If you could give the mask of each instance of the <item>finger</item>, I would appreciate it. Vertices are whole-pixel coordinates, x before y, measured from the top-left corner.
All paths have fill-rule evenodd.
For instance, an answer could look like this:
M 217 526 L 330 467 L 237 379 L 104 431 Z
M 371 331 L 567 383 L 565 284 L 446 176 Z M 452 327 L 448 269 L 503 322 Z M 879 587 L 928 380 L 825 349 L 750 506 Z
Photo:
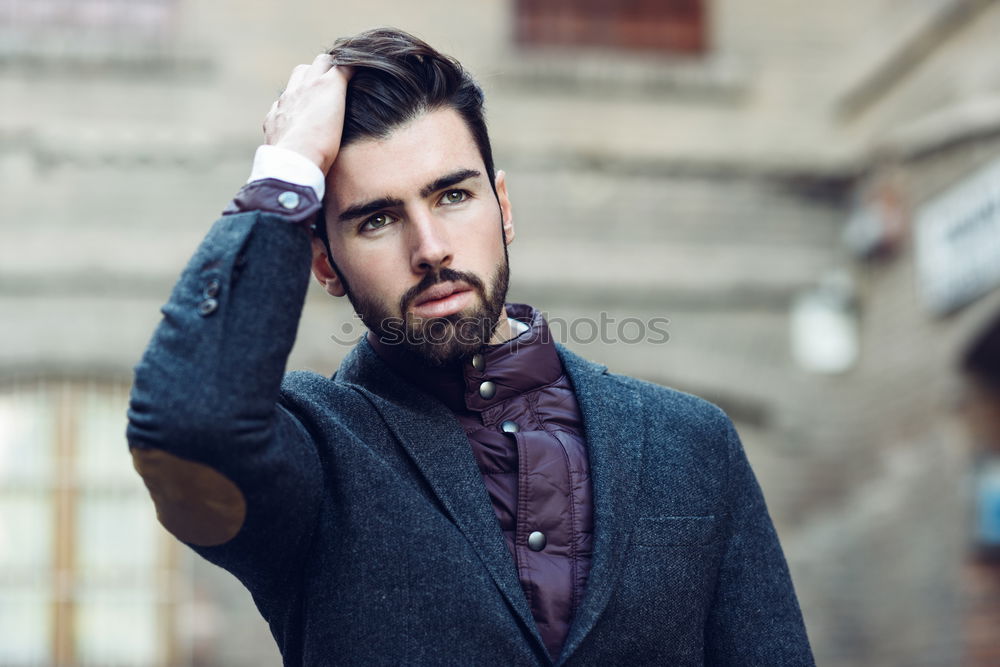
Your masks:
M 349 81 L 355 72 L 355 68 L 347 65 L 333 65 L 328 71 L 323 74 L 323 78 L 339 76 L 343 78 L 345 81 Z
M 277 98 L 272 104 L 265 116 L 265 123 L 272 119 L 277 115 L 280 104 L 281 99 Z
M 304 64 L 300 64 L 295 67 L 292 72 L 289 79 L 284 92 L 295 89 L 300 85 L 304 78 L 306 73 L 310 66 Z
M 319 78 L 333 66 L 333 58 L 328 54 L 324 53 L 316 56 L 312 64 L 305 70 L 304 81 L 314 80 Z

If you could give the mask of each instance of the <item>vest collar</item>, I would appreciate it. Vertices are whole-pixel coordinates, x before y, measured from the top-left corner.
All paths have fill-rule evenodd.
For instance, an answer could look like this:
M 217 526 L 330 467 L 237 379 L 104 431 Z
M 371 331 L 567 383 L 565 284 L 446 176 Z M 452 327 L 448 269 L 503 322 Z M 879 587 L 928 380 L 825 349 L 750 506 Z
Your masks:
M 541 312 L 525 304 L 505 304 L 508 316 L 528 326 L 528 330 L 504 343 L 486 346 L 476 355 L 471 355 L 440 367 L 430 365 L 413 353 L 400 346 L 383 344 L 372 332 L 368 334 L 368 341 L 377 354 L 395 373 L 442 402 L 453 411 L 467 410 L 479 412 L 493 407 L 513 397 L 557 381 L 562 373 L 562 366 L 548 326 Z M 481 390 L 488 381 L 496 390 L 491 396 L 488 390 Z

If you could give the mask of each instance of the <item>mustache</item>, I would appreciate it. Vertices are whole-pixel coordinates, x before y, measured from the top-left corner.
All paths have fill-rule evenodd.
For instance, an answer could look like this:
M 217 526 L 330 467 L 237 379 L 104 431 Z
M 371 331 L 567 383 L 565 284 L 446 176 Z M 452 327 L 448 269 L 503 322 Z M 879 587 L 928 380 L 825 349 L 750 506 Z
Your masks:
M 426 274 L 419 283 L 405 292 L 400 299 L 400 313 L 405 314 L 412 303 L 423 291 L 436 284 L 443 282 L 464 282 L 477 292 L 481 299 L 485 301 L 485 287 L 481 279 L 473 274 L 444 267 L 433 273 Z

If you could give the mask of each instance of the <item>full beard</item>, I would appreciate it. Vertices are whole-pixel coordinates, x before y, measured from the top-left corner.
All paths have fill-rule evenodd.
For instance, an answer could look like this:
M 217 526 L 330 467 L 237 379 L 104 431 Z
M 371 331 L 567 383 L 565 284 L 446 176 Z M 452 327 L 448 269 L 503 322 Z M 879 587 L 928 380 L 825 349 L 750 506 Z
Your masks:
M 446 268 L 425 275 L 423 279 L 400 298 L 397 312 L 403 316 L 395 314 L 379 301 L 353 292 L 344 281 L 347 296 L 357 314 L 368 329 L 385 345 L 400 345 L 432 366 L 441 366 L 477 352 L 490 342 L 498 325 L 507 294 L 509 278 L 509 264 L 505 246 L 504 259 L 494 272 L 488 291 L 482 279 L 473 274 Z M 409 309 L 419 295 L 434 284 L 447 281 L 462 282 L 471 287 L 478 297 L 476 305 L 448 316 L 431 318 L 418 318 L 409 313 Z

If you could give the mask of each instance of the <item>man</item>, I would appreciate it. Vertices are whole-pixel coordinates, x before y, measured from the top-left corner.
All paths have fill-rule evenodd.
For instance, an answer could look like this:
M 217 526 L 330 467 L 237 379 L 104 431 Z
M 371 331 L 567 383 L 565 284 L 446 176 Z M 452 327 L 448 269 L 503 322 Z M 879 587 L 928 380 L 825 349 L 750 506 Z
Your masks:
M 271 628 L 287 665 L 382 664 L 528 665 L 671 664 L 811 665 L 812 658 L 793 587 L 762 496 L 730 421 L 716 407 L 689 395 L 612 374 L 552 343 L 542 316 L 528 306 L 505 303 L 513 221 L 504 173 L 494 169 L 479 88 L 457 63 L 408 34 L 385 28 L 339 41 L 331 51 L 296 69 L 265 121 L 266 146 L 259 149 L 249 181 L 200 245 L 163 310 L 164 318 L 136 372 L 127 432 L 132 455 L 168 531 L 243 581 Z M 310 265 L 314 276 L 332 296 L 347 296 L 369 330 L 332 379 L 297 371 L 282 377 L 303 303 Z

